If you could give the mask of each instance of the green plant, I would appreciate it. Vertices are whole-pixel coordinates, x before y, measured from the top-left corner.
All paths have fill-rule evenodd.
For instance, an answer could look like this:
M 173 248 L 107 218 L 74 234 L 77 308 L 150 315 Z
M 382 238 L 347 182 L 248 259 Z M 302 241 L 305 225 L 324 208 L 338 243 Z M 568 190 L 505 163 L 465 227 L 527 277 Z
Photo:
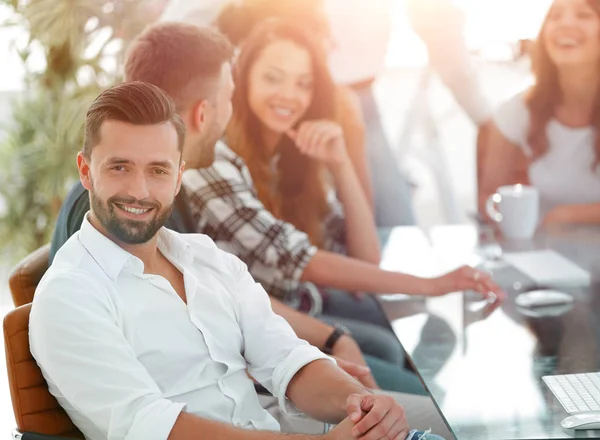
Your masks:
M 0 243 L 11 259 L 15 260 L 49 241 L 64 196 L 76 178 L 75 156 L 82 144 L 84 116 L 88 107 L 101 90 L 119 80 L 119 63 L 128 41 L 141 31 L 146 23 L 144 9 L 152 0 L 0 0 L 14 11 L 15 19 L 4 25 L 19 26 L 29 34 L 29 41 L 17 49 L 27 71 L 24 94 L 12 104 L 12 119 L 5 126 L 6 133 L 0 144 L 0 198 L 6 207 L 0 214 Z M 45 69 L 35 72 L 30 66 L 31 56 L 43 54 Z

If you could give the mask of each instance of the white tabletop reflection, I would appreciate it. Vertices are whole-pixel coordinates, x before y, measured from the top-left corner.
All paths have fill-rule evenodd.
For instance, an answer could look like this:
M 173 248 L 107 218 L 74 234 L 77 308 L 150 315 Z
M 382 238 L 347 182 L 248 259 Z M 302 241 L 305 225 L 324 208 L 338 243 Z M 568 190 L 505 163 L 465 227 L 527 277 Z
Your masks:
M 427 233 L 415 227 L 397 228 L 382 233 L 384 243 L 382 267 L 423 276 L 435 276 L 465 264 L 480 265 L 490 272 L 509 294 L 502 304 L 485 301 L 472 292 L 459 292 L 436 298 L 416 298 L 403 295 L 390 295 L 382 298 L 382 305 L 415 367 L 459 440 L 556 439 L 600 437 L 600 431 L 564 431 L 559 422 L 567 415 L 541 380 L 542 375 L 600 371 L 600 228 L 570 228 L 541 232 L 531 241 L 510 243 L 495 239 L 494 235 L 470 225 L 436 227 Z M 574 300 L 568 307 L 558 308 L 548 314 L 525 310 L 514 303 L 517 296 L 536 287 L 534 281 L 501 260 L 501 253 L 537 249 L 553 249 L 592 274 L 592 285 L 564 289 Z

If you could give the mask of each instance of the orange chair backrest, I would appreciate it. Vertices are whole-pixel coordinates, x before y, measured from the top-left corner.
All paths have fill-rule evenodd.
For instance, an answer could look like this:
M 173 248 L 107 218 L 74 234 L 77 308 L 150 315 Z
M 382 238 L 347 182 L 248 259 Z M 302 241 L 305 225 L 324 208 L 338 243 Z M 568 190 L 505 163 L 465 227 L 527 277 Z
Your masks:
M 31 304 L 27 304 L 13 310 L 6 315 L 3 322 L 8 377 L 13 408 L 18 430 L 22 432 L 34 432 L 42 434 L 76 438 L 84 438 L 54 397 L 50 393 L 46 382 L 38 366 L 30 352 L 28 332 Z
M 51 245 L 47 244 L 28 255 L 15 266 L 9 276 L 9 285 L 14 305 L 18 307 L 32 302 L 37 285 L 48 268 L 48 261 L 50 246 Z

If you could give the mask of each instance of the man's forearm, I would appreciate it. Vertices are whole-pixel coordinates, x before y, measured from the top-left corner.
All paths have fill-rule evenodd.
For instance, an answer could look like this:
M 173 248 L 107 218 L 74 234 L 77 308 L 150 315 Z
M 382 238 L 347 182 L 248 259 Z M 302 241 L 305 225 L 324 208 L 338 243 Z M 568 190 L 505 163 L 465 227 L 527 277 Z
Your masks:
M 312 362 L 304 367 L 293 377 L 288 386 L 286 395 L 299 410 L 311 417 L 324 422 L 333 423 L 340 423 L 347 415 L 346 406 L 347 398 L 352 394 L 371 394 L 371 392 L 350 376 L 328 360 L 318 360 Z
M 303 313 L 299 312 L 284 304 L 278 300 L 270 297 L 272 309 L 277 314 L 283 317 L 290 325 L 298 337 L 321 349 L 323 348 L 328 338 L 334 330 L 333 327 Z
M 320 285 L 353 292 L 358 292 L 362 291 L 374 293 L 400 293 L 420 295 L 425 295 L 431 292 L 431 280 L 400 273 L 382 270 L 376 265 L 323 250 L 319 250 L 311 259 L 303 272 L 302 281 L 308 281 Z
M 181 412 L 169 435 L 168 440 L 200 440 L 204 439 L 217 440 L 325 440 L 326 436 L 315 436 L 299 434 L 285 434 L 269 431 L 262 431 L 248 430 L 234 427 L 224 423 L 198 417 L 189 413 Z

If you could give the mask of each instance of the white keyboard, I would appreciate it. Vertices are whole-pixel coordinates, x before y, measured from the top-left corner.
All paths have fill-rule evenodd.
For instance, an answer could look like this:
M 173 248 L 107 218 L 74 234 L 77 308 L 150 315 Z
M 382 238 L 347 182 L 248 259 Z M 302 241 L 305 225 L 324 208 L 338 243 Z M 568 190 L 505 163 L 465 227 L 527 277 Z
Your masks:
M 543 376 L 542 378 L 546 384 L 564 408 L 570 414 L 591 411 L 600 411 L 600 372 L 594 372 L 590 373 Z

